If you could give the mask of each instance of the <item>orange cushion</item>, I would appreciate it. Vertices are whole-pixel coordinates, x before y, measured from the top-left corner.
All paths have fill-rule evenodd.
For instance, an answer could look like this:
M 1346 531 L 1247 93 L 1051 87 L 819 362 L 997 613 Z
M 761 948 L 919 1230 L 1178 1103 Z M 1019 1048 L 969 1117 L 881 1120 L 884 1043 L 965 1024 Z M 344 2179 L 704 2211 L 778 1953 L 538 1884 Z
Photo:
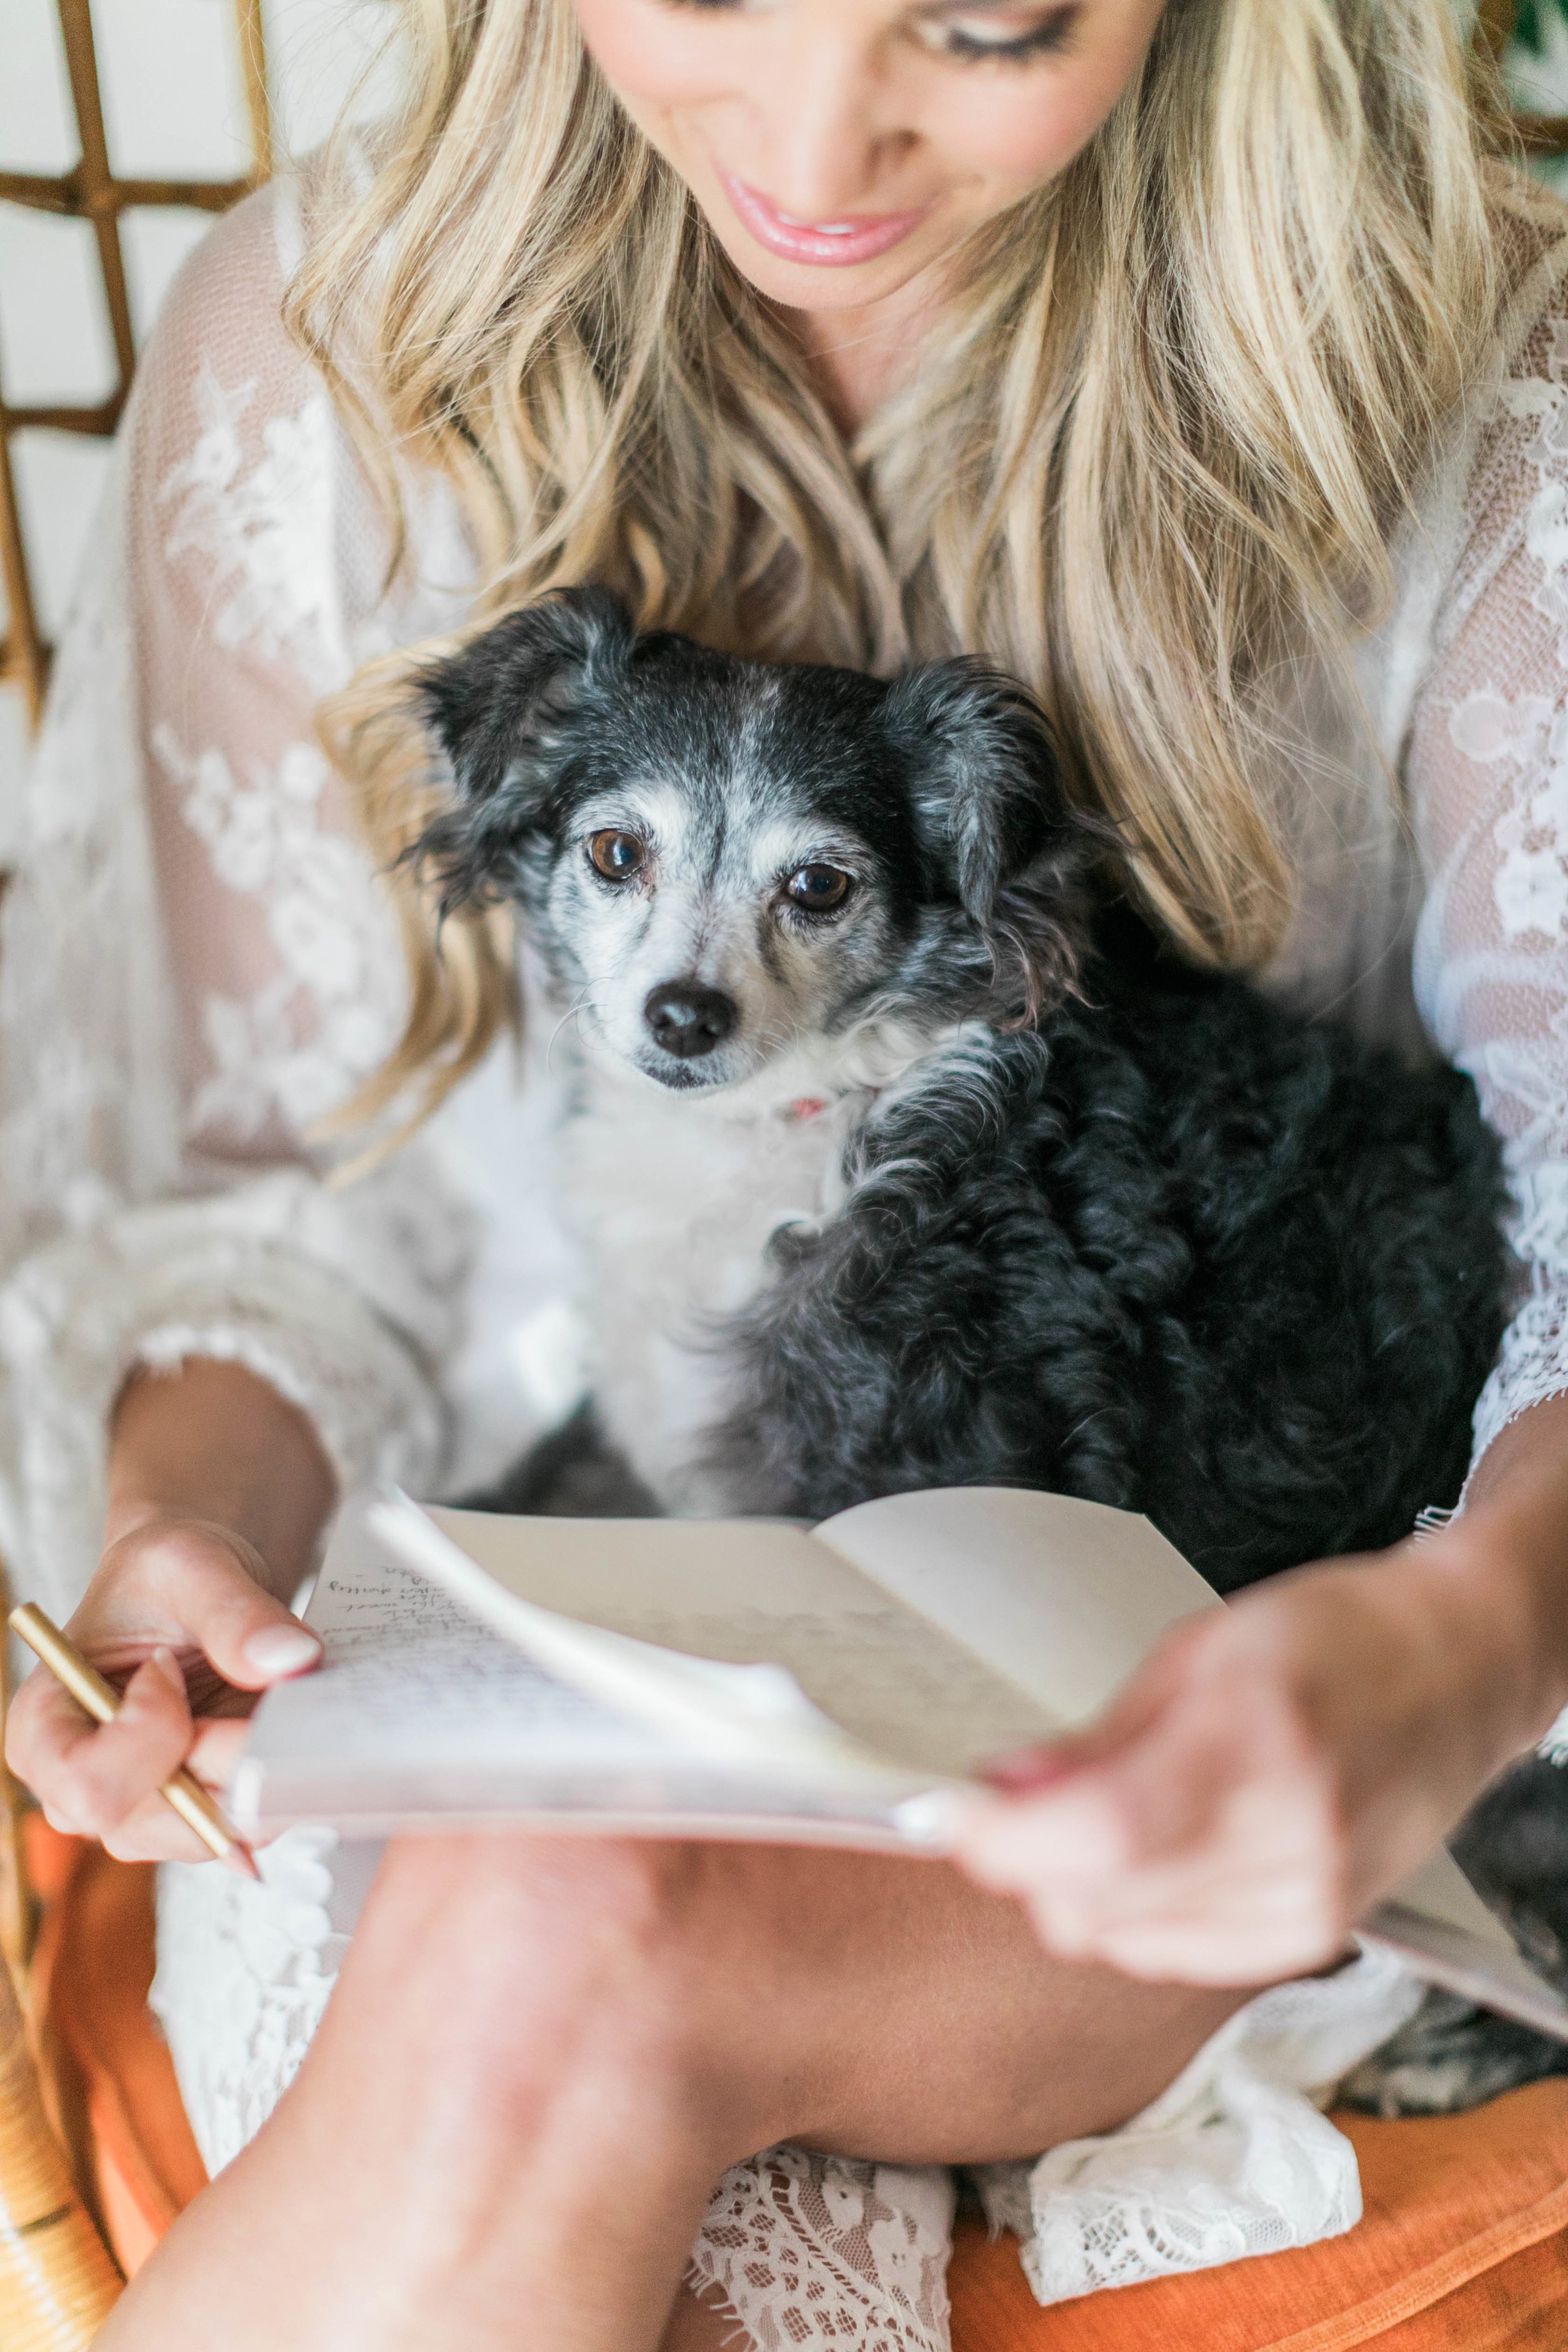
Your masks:
M 1465 2117 L 1390 2122 L 1338 2116 L 1358 2148 L 1366 2215 L 1349 2235 L 1314 2247 L 1100 2294 L 1043 2311 L 1032 2301 L 1012 2239 L 991 2242 L 979 2225 L 962 2225 L 952 2272 L 953 2352 L 1562 2352 L 1568 2344 L 1568 2080 L 1552 2080 L 1513 2093 Z M 73 2108 L 85 2125 L 100 2213 L 121 2266 L 131 2275 L 205 2179 L 163 2040 L 145 2003 L 153 1969 L 153 1873 L 55 1833 L 34 1818 L 28 1858 L 46 1907 L 36 1976 L 37 2013 L 68 2120 Z
M 1560 2352 L 1568 2342 L 1568 2080 L 1552 2080 L 1510 2094 L 1468 2116 L 1385 2122 L 1341 2114 L 1335 2119 L 1356 2145 L 1363 2180 L 1364 2220 L 1346 2236 L 1301 2250 L 1234 2263 L 1208 2272 L 1117 2290 L 1041 2311 L 1033 2302 L 1010 2239 L 991 2242 L 978 2225 L 963 2231 L 952 2273 L 954 2352 L 1132 2352 L 1132 2347 L 1202 2347 L 1202 2352 L 1343 2352 L 1366 2345 L 1385 2352 Z
M 207 2178 L 180 2098 L 170 2055 L 146 2000 L 153 1969 L 153 1869 L 115 1863 L 100 1848 L 53 1831 L 35 1813 L 27 1820 L 29 1875 L 44 1906 L 33 1971 L 33 2016 L 58 2121 L 80 2158 L 101 2226 L 126 2276 L 132 2276 Z

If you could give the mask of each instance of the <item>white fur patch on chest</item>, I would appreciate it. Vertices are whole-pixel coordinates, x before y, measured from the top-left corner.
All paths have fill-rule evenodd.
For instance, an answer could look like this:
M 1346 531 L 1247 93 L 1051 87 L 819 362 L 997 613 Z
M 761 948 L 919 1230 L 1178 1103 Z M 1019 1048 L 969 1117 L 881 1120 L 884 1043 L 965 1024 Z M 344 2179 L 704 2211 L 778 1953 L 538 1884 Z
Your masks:
M 768 1066 L 766 1083 L 700 1095 L 670 1093 L 631 1071 L 586 1066 L 560 1139 L 562 1214 L 585 1244 L 591 1384 L 605 1433 L 668 1509 L 697 1514 L 733 1507 L 735 1499 L 710 1489 L 700 1469 L 703 1438 L 724 1413 L 731 1390 L 723 1328 L 772 1279 L 766 1244 L 783 1223 L 831 1216 L 844 1197 L 844 1149 L 881 1092 L 908 1075 L 938 1041 L 904 1035 L 857 1041 L 857 1050 L 816 1040 Z

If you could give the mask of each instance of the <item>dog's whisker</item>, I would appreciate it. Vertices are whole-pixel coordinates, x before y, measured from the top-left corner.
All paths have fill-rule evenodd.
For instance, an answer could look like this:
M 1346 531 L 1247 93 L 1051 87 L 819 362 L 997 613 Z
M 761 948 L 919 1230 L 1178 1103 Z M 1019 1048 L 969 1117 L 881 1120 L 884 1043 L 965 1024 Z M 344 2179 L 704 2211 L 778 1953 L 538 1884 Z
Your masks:
M 546 1073 L 553 1075 L 553 1058 L 555 1048 L 564 1030 L 581 1018 L 584 1012 L 597 1012 L 600 1008 L 591 996 L 584 995 L 576 1000 L 563 1012 L 551 1034 L 545 1052 L 544 1061 Z

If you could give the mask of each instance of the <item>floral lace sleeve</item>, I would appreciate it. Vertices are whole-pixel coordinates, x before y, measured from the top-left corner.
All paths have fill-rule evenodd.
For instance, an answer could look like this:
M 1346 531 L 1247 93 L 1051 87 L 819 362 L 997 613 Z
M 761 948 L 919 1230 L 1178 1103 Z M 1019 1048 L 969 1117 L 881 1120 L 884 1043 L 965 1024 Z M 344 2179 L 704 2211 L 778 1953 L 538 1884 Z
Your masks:
M 1426 1024 L 1447 1055 L 1473 1076 L 1488 1119 L 1503 1139 L 1512 1205 L 1510 1232 L 1518 1264 L 1518 1308 L 1476 1413 L 1477 1456 L 1524 1409 L 1568 1389 L 1568 303 L 1556 285 L 1510 365 L 1480 436 L 1466 502 L 1465 543 L 1438 611 L 1435 659 L 1413 714 L 1406 774 L 1429 888 L 1416 937 L 1415 982 Z
M 371 651 L 449 624 L 457 588 L 382 596 L 382 533 L 321 383 L 288 342 L 279 314 L 291 199 L 279 188 L 230 215 L 186 267 L 144 358 L 95 553 L 58 665 L 0 951 L 0 1340 L 14 1374 L 16 1528 L 32 1579 L 66 1605 L 96 1556 L 106 1419 L 128 1370 L 201 1352 L 244 1360 L 311 1413 L 345 1483 L 370 1473 L 432 1474 L 442 1440 L 437 1368 L 450 1345 L 467 1242 L 462 1212 L 427 1152 L 416 1150 L 344 1192 L 326 1183 L 310 1130 L 376 1063 L 394 1035 L 403 986 L 394 932 L 344 800 L 312 732 L 315 704 Z M 458 584 L 464 558 L 426 528 Z

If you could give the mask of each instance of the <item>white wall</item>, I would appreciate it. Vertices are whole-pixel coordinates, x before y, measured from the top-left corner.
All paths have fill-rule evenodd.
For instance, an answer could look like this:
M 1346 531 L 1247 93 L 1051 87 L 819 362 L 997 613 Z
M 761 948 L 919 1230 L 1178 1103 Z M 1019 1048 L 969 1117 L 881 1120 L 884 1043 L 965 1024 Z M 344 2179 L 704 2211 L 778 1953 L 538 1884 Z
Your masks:
M 92 0 L 111 166 L 122 176 L 231 179 L 249 169 L 248 135 L 231 0 Z M 112 351 L 89 225 L 0 203 L 0 384 L 12 405 L 94 403 L 113 385 Z M 384 46 L 393 16 L 386 0 L 266 0 L 266 26 L 279 149 L 304 152 L 322 140 L 348 94 Z M 17 486 L 42 627 L 53 638 L 62 623 L 108 462 L 108 445 L 79 436 L 33 431 L 16 437 Z M 76 162 L 76 140 L 54 0 L 0 0 L 0 169 L 57 173 Z M 213 222 L 200 211 L 144 209 L 123 215 L 122 231 L 134 331 L 140 344 L 179 265 Z M 23 751 L 19 698 L 0 689 L 0 855 Z

